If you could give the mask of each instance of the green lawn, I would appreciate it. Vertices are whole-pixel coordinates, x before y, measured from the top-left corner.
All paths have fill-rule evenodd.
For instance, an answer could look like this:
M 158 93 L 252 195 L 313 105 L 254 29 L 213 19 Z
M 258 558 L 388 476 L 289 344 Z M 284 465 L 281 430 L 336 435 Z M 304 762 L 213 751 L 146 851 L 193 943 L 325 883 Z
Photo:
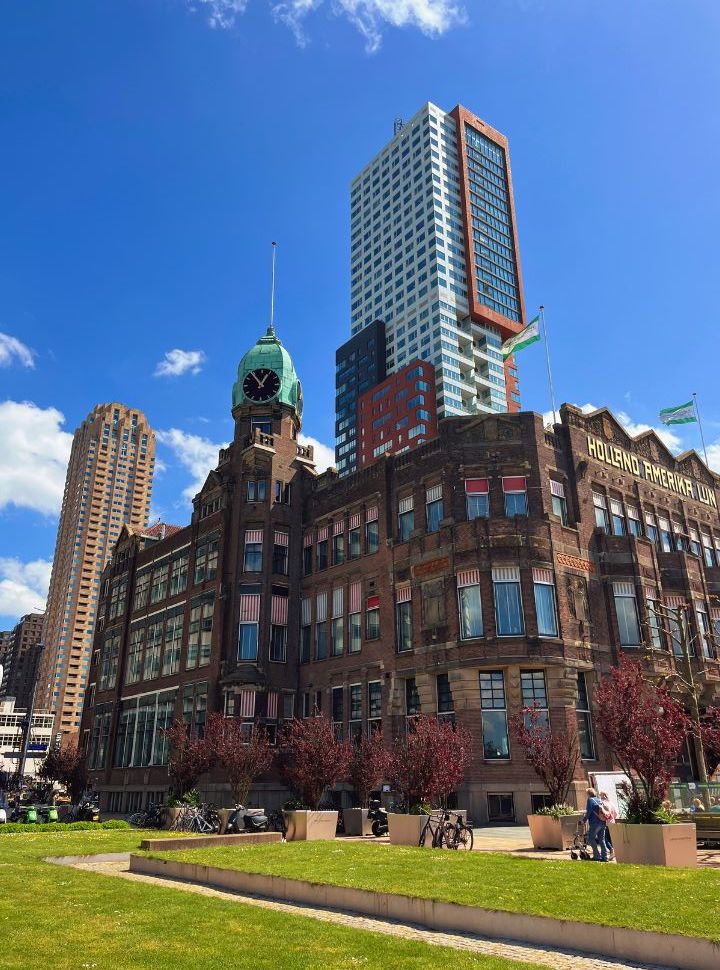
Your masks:
M 501 854 L 452 852 L 337 840 L 333 842 L 305 842 L 223 847 L 148 854 L 227 868 L 434 899 L 481 907 L 706 938 L 720 942 L 720 871 L 705 869 L 670 869 L 646 866 L 612 865 L 519 858 Z
M 141 838 L 151 833 L 103 831 L 6 835 L 0 842 L 0 965 L 5 970 L 35 970 L 38 966 L 58 970 L 278 970 L 354 970 L 387 966 L 399 970 L 444 970 L 449 966 L 463 970 L 541 970 L 538 966 L 476 955 L 341 927 L 304 917 L 288 915 L 222 899 L 200 896 L 180 889 L 160 887 L 44 863 L 47 855 L 76 855 L 135 850 Z

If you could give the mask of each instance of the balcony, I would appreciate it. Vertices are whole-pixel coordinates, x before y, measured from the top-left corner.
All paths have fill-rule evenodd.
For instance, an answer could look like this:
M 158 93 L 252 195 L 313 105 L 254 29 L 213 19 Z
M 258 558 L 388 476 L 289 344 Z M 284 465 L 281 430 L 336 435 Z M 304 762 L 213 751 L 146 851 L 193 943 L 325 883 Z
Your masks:
M 259 428 L 255 428 L 250 435 L 245 438 L 244 448 L 257 447 L 273 451 L 275 450 L 274 439 L 273 435 L 262 432 Z

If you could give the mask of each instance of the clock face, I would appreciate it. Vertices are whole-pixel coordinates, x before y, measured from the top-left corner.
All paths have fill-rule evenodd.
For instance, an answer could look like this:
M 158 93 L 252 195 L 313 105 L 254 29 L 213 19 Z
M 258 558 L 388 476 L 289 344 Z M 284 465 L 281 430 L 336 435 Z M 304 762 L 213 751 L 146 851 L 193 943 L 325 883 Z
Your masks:
M 257 368 L 246 375 L 243 382 L 243 391 L 246 398 L 254 402 L 266 402 L 275 397 L 280 389 L 280 379 L 276 372 L 267 368 Z

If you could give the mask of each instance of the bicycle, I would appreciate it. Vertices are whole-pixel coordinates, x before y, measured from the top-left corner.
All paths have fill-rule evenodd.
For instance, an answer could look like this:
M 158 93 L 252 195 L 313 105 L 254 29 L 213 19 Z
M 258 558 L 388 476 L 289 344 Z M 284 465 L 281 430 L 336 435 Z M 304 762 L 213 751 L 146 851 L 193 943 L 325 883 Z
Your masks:
M 462 816 L 454 812 L 444 811 L 442 830 L 442 839 L 443 843 L 448 849 L 470 851 L 473 849 L 474 839 L 472 828 L 463 821 Z M 455 821 L 451 821 L 451 816 L 455 816 Z
M 284 840 L 287 831 L 284 814 L 281 810 L 277 810 L 268 816 L 268 831 L 280 832 Z
M 427 819 L 422 829 L 418 843 L 419 847 L 425 847 L 429 835 L 430 837 L 430 845 L 434 848 L 443 848 L 444 817 L 445 813 L 432 812 L 427 815 Z

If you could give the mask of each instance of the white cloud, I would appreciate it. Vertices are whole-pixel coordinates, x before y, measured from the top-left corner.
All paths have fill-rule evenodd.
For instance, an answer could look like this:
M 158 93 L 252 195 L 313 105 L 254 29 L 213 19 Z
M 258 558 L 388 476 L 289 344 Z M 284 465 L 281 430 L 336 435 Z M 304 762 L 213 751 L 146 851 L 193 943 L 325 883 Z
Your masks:
M 174 454 L 182 466 L 189 470 L 192 476 L 192 481 L 182 492 L 183 498 L 190 503 L 195 495 L 203 485 L 208 473 L 217 466 L 219 450 L 228 445 L 215 443 L 204 437 L 187 433 L 177 428 L 172 428 L 166 431 L 156 431 L 156 440 L 170 449 Z
M 306 43 L 305 23 L 308 16 L 324 7 L 329 7 L 333 14 L 346 17 L 360 32 L 366 40 L 366 50 L 370 53 L 377 51 L 381 45 L 383 28 L 387 25 L 397 28 L 413 27 L 430 37 L 440 36 L 452 27 L 466 22 L 466 14 L 461 4 L 455 0 L 331 0 L 270 0 L 271 9 L 275 19 L 291 28 L 300 46 Z M 188 0 L 191 9 L 207 11 L 209 25 L 215 28 L 231 28 L 247 6 L 248 0 Z
M 298 437 L 298 443 L 304 446 L 311 445 L 314 450 L 314 460 L 318 471 L 323 473 L 327 468 L 335 466 L 335 455 L 334 448 L 329 446 L 310 436 L 300 434 Z
M 27 368 L 34 368 L 35 364 L 34 359 L 36 354 L 32 350 L 19 340 L 11 335 L 0 332 L 0 367 L 10 366 L 15 361 Z
M 711 469 L 717 473 L 720 473 L 720 439 L 707 446 L 708 465 Z M 703 457 L 702 450 L 700 449 L 696 449 L 701 457 Z
M 164 376 L 180 376 L 188 372 L 194 375 L 198 374 L 206 360 L 204 352 L 200 350 L 186 351 L 179 349 L 173 349 L 166 352 L 163 359 L 158 363 L 153 375 L 157 377 Z
M 35 610 L 44 610 L 48 589 L 52 564 L 50 560 L 35 560 L 25 564 L 16 558 L 0 558 L 0 615 L 11 617 L 16 620 L 22 615 Z
M 620 411 L 615 415 L 620 423 L 630 436 L 634 437 L 649 430 L 653 430 L 671 452 L 677 454 L 683 447 L 682 440 L 678 434 L 663 427 L 655 427 L 648 424 L 634 422 L 626 412 Z
M 10 505 L 32 509 L 47 515 L 59 514 L 61 506 L 68 460 L 73 436 L 61 430 L 65 415 L 55 408 L 42 409 L 31 402 L 18 402 L 7 400 L 0 404 L 0 509 Z

